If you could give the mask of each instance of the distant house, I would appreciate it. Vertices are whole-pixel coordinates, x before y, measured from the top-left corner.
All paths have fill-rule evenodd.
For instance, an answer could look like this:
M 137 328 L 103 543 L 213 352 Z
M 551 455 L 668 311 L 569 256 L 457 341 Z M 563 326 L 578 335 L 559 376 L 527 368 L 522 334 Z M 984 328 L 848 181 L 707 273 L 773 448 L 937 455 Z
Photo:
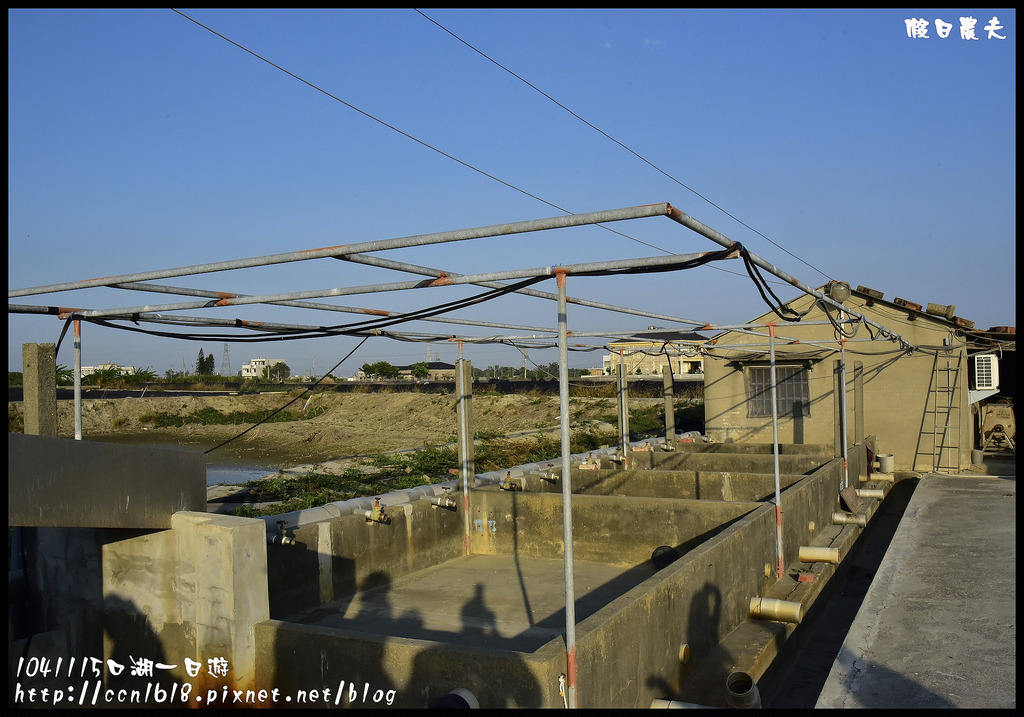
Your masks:
M 128 375 L 132 375 L 136 372 L 134 367 L 122 367 L 115 363 L 108 363 L 95 366 L 81 366 L 81 376 L 84 377 L 100 372 L 114 371 L 119 375 L 123 376 Z
M 602 358 L 604 375 L 617 375 L 619 363 L 624 364 L 626 375 L 663 375 L 667 366 L 673 375 L 698 374 L 703 373 L 703 359 L 698 348 L 708 339 L 698 333 L 688 332 L 667 331 L 634 336 L 633 340 L 608 343 L 609 353 Z
M 878 330 L 861 323 L 840 351 L 837 330 L 831 322 L 839 312 L 806 294 L 785 305 L 798 313 L 809 312 L 798 322 L 786 322 L 769 312 L 747 323 L 764 327 L 775 325 L 776 404 L 779 443 L 836 445 L 838 455 L 842 437 L 840 394 L 845 396 L 847 446 L 874 435 L 880 452 L 893 454 L 895 468 L 929 472 L 956 472 L 969 467 L 979 440 L 972 415 L 980 401 L 993 396 L 972 393 L 976 355 L 985 355 L 972 336 L 973 323 L 952 315 L 955 308 L 930 304 L 927 312 L 918 304 L 898 298 L 886 302 L 880 292 L 858 286 L 842 303 L 901 337 L 905 344 L 878 335 Z M 714 336 L 705 346 L 705 433 L 711 440 L 722 442 L 773 442 L 768 329 L 753 334 L 734 330 Z M 843 392 L 839 367 L 844 352 L 846 384 Z
M 286 363 L 281 359 L 272 359 L 254 358 L 249 363 L 243 364 L 240 374 L 242 378 L 264 378 L 266 369 L 278 363 Z
M 455 379 L 456 371 L 455 365 L 448 363 L 435 361 L 433 362 L 425 362 L 428 372 L 427 380 L 436 381 L 452 381 Z M 417 364 L 399 367 L 399 376 L 405 378 L 413 378 L 413 370 Z

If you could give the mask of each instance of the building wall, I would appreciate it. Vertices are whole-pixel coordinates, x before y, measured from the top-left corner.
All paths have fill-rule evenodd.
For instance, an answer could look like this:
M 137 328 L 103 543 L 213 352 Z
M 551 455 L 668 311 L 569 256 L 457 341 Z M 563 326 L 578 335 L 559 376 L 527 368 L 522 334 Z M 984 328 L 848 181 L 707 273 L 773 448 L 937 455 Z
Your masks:
M 249 363 L 243 364 L 241 371 L 241 377 L 251 377 L 262 378 L 265 369 L 278 363 L 284 363 L 283 359 L 268 359 L 256 358 Z
M 846 346 L 846 388 L 847 446 L 866 434 L 880 436 L 879 452 L 893 454 L 896 468 L 929 472 L 934 471 L 934 422 L 945 422 L 945 414 L 934 411 L 935 380 L 943 381 L 945 364 L 961 365 L 952 401 L 950 439 L 957 447 L 944 453 L 942 463 L 958 470 L 969 465 L 973 434 L 967 402 L 968 370 L 965 340 L 951 323 L 881 302 L 869 302 L 855 294 L 846 304 L 902 336 L 910 344 L 926 348 L 911 353 L 900 349 L 898 344 L 888 340 L 860 341 L 869 337 L 864 326 Z M 772 418 L 748 416 L 746 368 L 753 364 L 768 365 L 768 331 L 760 337 L 727 332 L 716 340 L 705 363 L 705 435 L 718 442 L 772 442 Z M 778 435 L 780 443 L 838 443 L 838 375 L 836 364 L 840 357 L 831 324 L 807 325 L 778 322 L 772 313 L 750 323 L 777 322 L 776 366 L 813 354 L 809 367 L 810 416 L 778 416 Z M 812 300 L 808 297 L 790 304 L 798 311 L 805 311 Z M 826 319 L 819 309 L 805 317 L 802 323 Z M 829 342 L 826 351 L 809 344 L 813 341 Z
M 614 375 L 620 362 L 625 365 L 627 375 L 663 375 L 665 365 L 670 365 L 673 375 L 697 374 L 702 372 L 703 361 L 701 356 L 687 356 L 669 347 L 666 352 L 658 352 L 661 344 L 638 343 L 634 344 L 621 344 L 622 351 L 614 350 L 602 358 L 605 375 Z

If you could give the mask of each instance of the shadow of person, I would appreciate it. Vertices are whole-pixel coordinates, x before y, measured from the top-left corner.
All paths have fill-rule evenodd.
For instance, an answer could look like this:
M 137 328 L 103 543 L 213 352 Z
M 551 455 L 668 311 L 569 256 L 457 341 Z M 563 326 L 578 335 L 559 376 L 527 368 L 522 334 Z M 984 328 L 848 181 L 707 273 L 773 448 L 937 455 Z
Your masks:
M 109 595 L 104 598 L 103 613 L 104 653 L 103 672 L 106 678 L 106 687 L 114 690 L 115 695 L 122 689 L 126 690 L 127 700 L 139 703 L 138 707 L 186 707 L 180 702 L 181 686 L 189 678 L 183 656 L 167 655 L 161 640 L 151 626 L 145 611 L 132 601 L 115 595 Z M 149 704 L 142 704 L 144 697 L 135 700 L 131 692 L 148 683 L 160 686 L 161 690 L 149 690 Z M 173 693 L 176 704 L 169 702 Z
M 477 582 L 473 598 L 463 605 L 460 614 L 463 634 L 480 636 L 489 638 L 498 636 L 496 616 L 486 605 L 484 597 L 484 585 Z
M 402 698 L 402 707 L 449 709 L 455 707 L 481 707 L 486 709 L 535 708 L 544 707 L 541 686 L 522 654 L 509 647 L 510 642 L 499 635 L 496 615 L 486 604 L 484 584 L 476 583 L 472 597 L 460 608 L 461 629 L 457 636 L 450 635 L 442 642 L 434 642 L 432 647 L 417 654 L 414 661 L 412 673 Z M 500 663 L 497 667 L 480 672 L 480 659 Z M 484 658 L 478 649 L 482 648 L 496 648 Z

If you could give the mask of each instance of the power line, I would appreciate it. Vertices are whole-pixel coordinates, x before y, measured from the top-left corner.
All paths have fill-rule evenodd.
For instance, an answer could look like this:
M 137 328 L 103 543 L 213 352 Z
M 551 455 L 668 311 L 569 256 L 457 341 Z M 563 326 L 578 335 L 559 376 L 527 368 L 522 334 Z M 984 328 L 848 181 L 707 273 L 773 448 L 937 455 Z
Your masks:
M 627 151 L 669 179 L 714 207 L 743 226 L 752 231 L 794 258 L 800 261 L 829 279 L 834 278 L 819 269 L 786 249 L 756 229 L 741 220 L 714 202 L 679 180 L 632 149 L 594 125 L 522 77 L 478 49 L 418 9 L 412 8 L 420 15 L 484 58 L 525 84 L 559 107 L 603 136 Z
M 540 202 L 572 216 L 574 213 L 554 203 L 544 199 L 493 175 L 462 160 L 402 130 L 323 89 L 240 44 L 176 9 L 172 8 L 174 12 L 265 63 L 368 118 L 437 153 L 469 169 Z M 608 231 L 667 254 L 674 254 L 672 252 L 603 225 L 596 225 Z

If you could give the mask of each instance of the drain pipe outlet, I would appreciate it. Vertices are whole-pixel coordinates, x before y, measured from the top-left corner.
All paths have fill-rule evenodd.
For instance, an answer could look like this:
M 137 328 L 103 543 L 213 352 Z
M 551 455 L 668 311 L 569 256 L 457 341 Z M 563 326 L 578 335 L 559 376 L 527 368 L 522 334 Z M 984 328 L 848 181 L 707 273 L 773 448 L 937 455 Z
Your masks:
M 835 564 L 839 564 L 840 560 L 840 548 L 824 547 L 800 546 L 798 556 L 799 563 L 812 563 L 821 562 Z
M 861 488 L 856 490 L 857 496 L 861 498 L 884 499 L 885 495 L 884 489 L 880 488 Z
M 784 622 L 799 623 L 802 618 L 803 604 L 798 602 L 767 598 L 751 598 L 749 606 L 751 617 Z
M 861 527 L 866 527 L 867 519 L 866 515 L 859 514 L 858 515 L 840 512 L 836 512 L 832 514 L 832 523 L 835 525 L 855 525 Z
M 479 709 L 479 702 L 473 693 L 466 689 L 459 687 L 452 690 L 429 705 L 429 709 Z
M 735 671 L 726 678 L 726 702 L 731 708 L 752 709 L 761 708 L 761 701 L 758 688 L 751 675 L 742 671 Z

